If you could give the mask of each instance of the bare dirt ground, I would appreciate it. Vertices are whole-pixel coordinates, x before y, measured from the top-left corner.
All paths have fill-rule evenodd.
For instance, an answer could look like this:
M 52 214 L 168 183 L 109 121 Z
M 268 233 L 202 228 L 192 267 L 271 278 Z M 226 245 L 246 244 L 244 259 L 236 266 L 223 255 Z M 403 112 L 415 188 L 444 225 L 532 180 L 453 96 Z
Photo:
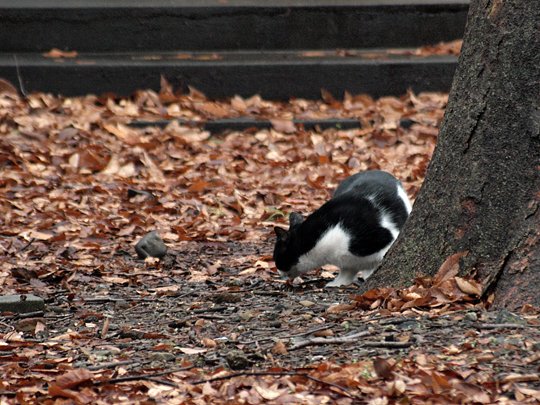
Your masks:
M 23 98 L 10 93 L 0 96 L 0 253 L 0 288 L 3 294 L 33 294 L 45 299 L 45 310 L 27 314 L 0 313 L 0 403 L 306 403 L 371 403 L 538 403 L 540 399 L 540 330 L 537 309 L 526 306 L 519 314 L 488 310 L 489 303 L 476 300 L 476 282 L 453 277 L 450 263 L 432 280 L 419 276 L 414 285 L 406 290 L 378 289 L 360 296 L 356 288 L 322 289 L 333 269 L 322 269 L 289 287 L 277 277 L 271 255 L 274 225 L 286 226 L 286 216 L 291 209 L 308 213 L 321 204 L 341 179 L 360 170 L 382 168 L 399 176 L 411 198 L 418 191 L 432 152 L 446 102 L 446 95 L 432 94 L 373 100 L 365 96 L 348 96 L 341 102 L 326 94 L 323 101 L 292 100 L 290 104 L 269 103 L 258 98 L 209 101 L 202 94 L 175 95 L 165 86 L 162 93 L 142 92 L 128 100 L 88 97 L 71 100 L 38 94 Z M 207 119 L 247 115 L 273 120 L 274 129 L 214 135 L 172 123 L 166 128 L 133 128 L 127 125 L 134 119 L 190 118 Z M 363 128 L 351 130 L 306 131 L 291 124 L 292 117 L 357 117 Z M 138 259 L 132 245 L 150 230 L 158 230 L 170 250 L 161 261 Z

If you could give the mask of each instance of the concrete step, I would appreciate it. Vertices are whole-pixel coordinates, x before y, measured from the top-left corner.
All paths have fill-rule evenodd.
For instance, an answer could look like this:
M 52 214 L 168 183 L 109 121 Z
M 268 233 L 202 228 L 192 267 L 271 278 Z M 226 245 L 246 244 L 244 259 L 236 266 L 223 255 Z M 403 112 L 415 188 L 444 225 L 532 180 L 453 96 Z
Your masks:
M 224 98 L 237 94 L 247 98 L 256 93 L 267 99 L 286 100 L 292 97 L 319 99 L 322 88 L 341 98 L 345 90 L 354 93 L 367 93 L 375 97 L 404 94 L 409 88 L 416 92 L 425 91 L 449 91 L 457 60 L 455 56 L 436 56 L 422 57 L 411 55 L 405 50 L 347 50 L 340 53 L 333 50 L 312 51 L 180 53 L 125 53 L 79 54 L 73 58 L 52 59 L 37 53 L 15 54 L 0 54 L 0 76 L 7 79 L 27 92 L 41 91 L 67 95 L 100 94 L 110 92 L 126 96 L 138 89 L 149 89 L 159 90 L 161 74 L 176 88 L 186 89 L 189 84 L 212 98 Z
M 463 0 L 191 0 L 0 0 L 0 53 L 41 52 L 56 48 L 81 52 L 107 52 L 225 50 L 251 50 L 413 47 L 457 39 L 463 35 L 469 1 Z

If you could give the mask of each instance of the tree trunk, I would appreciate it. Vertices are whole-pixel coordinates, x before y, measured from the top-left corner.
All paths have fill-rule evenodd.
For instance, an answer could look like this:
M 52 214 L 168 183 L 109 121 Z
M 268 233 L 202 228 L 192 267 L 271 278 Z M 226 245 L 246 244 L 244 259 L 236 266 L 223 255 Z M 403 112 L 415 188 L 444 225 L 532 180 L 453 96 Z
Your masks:
M 410 217 L 397 241 L 386 256 L 380 268 L 366 284 L 366 288 L 381 286 L 402 286 L 409 283 L 419 274 L 434 275 L 445 260 L 454 253 L 469 252 L 460 260 L 460 275 L 474 275 L 484 285 L 484 294 L 494 293 L 496 306 L 516 308 L 526 303 L 540 306 L 540 246 L 539 242 L 540 222 L 540 7 L 536 0 L 473 0 L 470 7 L 463 47 L 435 152 Z

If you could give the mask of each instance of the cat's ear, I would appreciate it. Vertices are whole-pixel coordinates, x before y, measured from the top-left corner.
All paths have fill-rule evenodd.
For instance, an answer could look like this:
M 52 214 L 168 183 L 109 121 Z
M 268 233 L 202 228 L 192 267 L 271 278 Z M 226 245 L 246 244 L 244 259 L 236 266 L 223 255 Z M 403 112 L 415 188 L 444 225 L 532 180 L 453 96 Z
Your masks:
M 292 212 L 289 217 L 290 227 L 291 228 L 296 227 L 296 226 L 301 224 L 304 220 L 303 216 L 299 213 L 295 212 Z
M 278 227 L 274 227 L 274 231 L 276 235 L 278 241 L 286 241 L 288 236 L 288 232 L 282 228 Z

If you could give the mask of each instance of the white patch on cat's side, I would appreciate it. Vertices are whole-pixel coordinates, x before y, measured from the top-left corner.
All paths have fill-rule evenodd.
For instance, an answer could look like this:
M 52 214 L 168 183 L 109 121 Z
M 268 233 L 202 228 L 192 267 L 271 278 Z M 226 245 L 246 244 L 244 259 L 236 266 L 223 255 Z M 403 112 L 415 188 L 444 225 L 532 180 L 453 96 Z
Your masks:
M 332 264 L 342 268 L 343 261 L 348 257 L 352 256 L 349 251 L 350 236 L 343 229 L 339 223 L 326 231 L 311 250 L 304 255 L 300 256 L 298 264 L 291 269 L 301 274 L 326 264 Z
M 398 184 L 397 189 L 397 193 L 404 203 L 407 211 L 407 214 L 410 214 L 412 207 L 411 203 L 406 193 L 402 187 L 402 186 Z
M 337 287 L 350 284 L 356 280 L 358 273 L 365 280 L 372 274 L 390 247 L 392 242 L 379 251 L 367 256 L 356 256 L 349 251 L 350 235 L 338 224 L 326 231 L 316 244 L 314 248 L 300 257 L 297 265 L 293 266 L 287 274 L 291 279 L 311 270 L 322 266 L 326 264 L 331 264 L 340 268 L 340 272 L 337 277 L 326 285 L 328 287 Z M 398 232 L 394 224 L 387 218 L 383 215 L 383 225 L 394 235 L 393 231 Z
M 390 215 L 383 211 L 381 214 L 381 219 L 380 226 L 386 229 L 392 234 L 393 240 L 392 242 L 396 239 L 399 234 L 399 230 L 395 223 L 392 221 Z

